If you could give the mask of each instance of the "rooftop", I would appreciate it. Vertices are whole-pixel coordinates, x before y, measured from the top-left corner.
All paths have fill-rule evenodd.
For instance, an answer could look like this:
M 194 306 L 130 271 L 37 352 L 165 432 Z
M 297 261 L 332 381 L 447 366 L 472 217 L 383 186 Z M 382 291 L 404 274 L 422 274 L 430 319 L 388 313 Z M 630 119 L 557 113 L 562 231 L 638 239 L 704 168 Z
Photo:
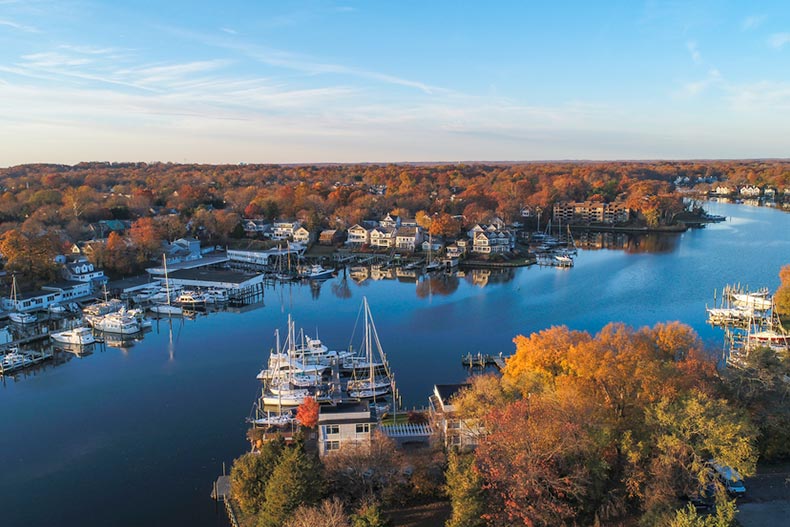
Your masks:
M 455 395 L 462 389 L 472 386 L 468 383 L 463 383 L 461 384 L 439 384 L 435 385 L 435 390 L 438 394 L 441 399 L 443 404 L 445 404 Z

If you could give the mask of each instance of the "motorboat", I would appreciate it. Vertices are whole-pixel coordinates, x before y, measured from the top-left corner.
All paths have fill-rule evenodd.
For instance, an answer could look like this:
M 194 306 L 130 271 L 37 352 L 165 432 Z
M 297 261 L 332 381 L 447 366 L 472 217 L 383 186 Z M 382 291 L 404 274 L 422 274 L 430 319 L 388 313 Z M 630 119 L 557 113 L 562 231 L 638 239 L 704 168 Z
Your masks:
M 82 314 L 94 316 L 100 316 L 120 311 L 125 305 L 123 301 L 116 299 L 112 299 L 96 303 L 85 307 Z
M 66 307 L 58 303 L 53 303 L 55 304 L 51 304 L 48 308 L 48 311 L 52 314 L 62 314 L 66 312 L 67 311 Z
M 90 328 L 82 327 L 78 327 L 67 330 L 49 334 L 52 341 L 62 344 L 76 345 L 85 346 L 95 343 L 95 339 L 94 335 Z
M 96 330 L 108 333 L 115 333 L 125 335 L 139 333 L 142 328 L 140 323 L 136 318 L 124 313 L 115 312 L 103 315 L 93 316 L 95 315 L 86 315 L 85 320 Z
M 330 278 L 334 274 L 334 269 L 327 269 L 318 264 L 309 267 L 302 272 L 301 277 L 308 279 L 315 280 Z
M 180 304 L 184 304 L 192 306 L 200 304 L 204 304 L 207 302 L 207 298 L 205 294 L 195 290 L 185 290 L 177 297 L 176 302 Z
M 30 324 L 35 323 L 38 319 L 36 315 L 31 313 L 19 312 L 12 312 L 8 314 L 10 321 L 20 324 Z

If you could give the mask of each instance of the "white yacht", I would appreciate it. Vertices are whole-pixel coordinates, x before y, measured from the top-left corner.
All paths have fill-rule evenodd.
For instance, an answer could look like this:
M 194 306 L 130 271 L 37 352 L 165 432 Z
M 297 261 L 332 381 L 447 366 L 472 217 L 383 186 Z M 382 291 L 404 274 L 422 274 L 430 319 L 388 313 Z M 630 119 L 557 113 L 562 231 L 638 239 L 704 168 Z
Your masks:
M 140 332 L 142 328 L 140 323 L 136 318 L 124 313 L 120 313 L 116 312 L 103 315 L 86 315 L 85 319 L 94 329 L 108 333 L 115 333 L 125 335 L 135 334 Z
M 9 319 L 13 322 L 20 324 L 30 324 L 35 323 L 38 319 L 36 315 L 30 313 L 20 312 L 10 312 L 9 315 Z
M 95 338 L 91 329 L 84 327 L 79 327 L 59 332 L 51 333 L 50 338 L 57 343 L 84 346 L 85 346 L 95 343 Z

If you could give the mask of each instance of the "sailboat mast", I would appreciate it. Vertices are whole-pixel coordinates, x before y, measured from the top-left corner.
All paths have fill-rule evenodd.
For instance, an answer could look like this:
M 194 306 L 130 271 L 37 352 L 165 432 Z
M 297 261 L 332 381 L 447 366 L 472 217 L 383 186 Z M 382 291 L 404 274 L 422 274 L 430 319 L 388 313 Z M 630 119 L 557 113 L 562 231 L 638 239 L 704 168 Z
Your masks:
M 166 261 L 166 255 L 163 254 L 163 264 L 165 280 L 166 295 L 167 299 L 167 303 L 169 306 L 171 302 L 170 297 L 169 281 L 168 276 Z

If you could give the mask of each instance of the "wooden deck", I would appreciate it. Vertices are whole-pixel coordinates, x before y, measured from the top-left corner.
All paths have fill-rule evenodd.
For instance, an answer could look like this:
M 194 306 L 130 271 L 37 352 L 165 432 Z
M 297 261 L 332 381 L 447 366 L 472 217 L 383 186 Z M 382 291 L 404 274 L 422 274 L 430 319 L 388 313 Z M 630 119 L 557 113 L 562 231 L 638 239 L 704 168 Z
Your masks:
M 472 368 L 476 367 L 483 368 L 490 366 L 496 366 L 501 372 L 505 367 L 506 361 L 510 356 L 484 354 L 480 353 L 474 354 L 469 353 L 461 358 L 463 365 Z

